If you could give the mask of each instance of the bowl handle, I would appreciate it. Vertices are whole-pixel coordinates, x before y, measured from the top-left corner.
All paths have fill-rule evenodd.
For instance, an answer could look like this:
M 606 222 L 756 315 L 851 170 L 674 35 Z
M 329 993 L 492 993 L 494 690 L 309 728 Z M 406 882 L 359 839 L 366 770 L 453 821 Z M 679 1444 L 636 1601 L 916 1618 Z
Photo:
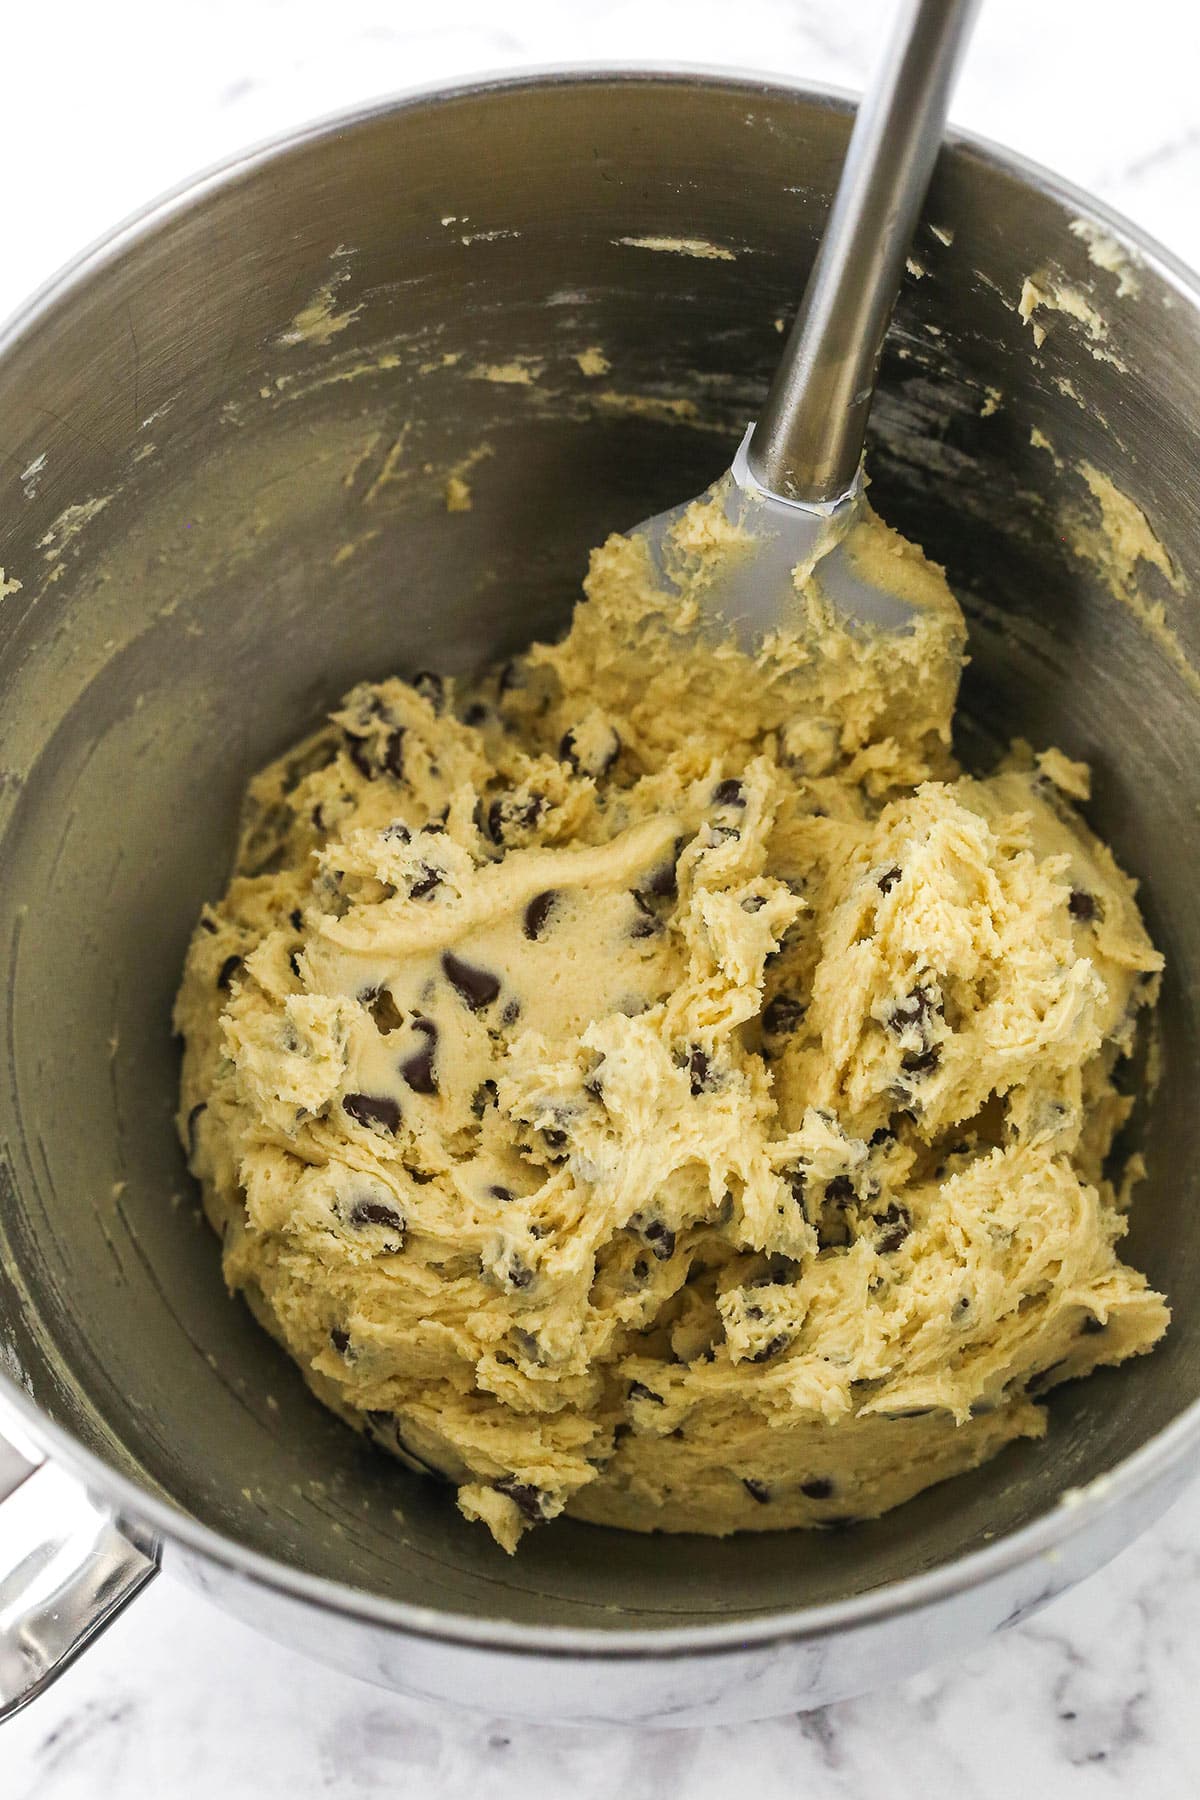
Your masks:
M 0 1568 L 0 1722 L 45 1690 L 158 1571 L 158 1545 L 133 1543 L 76 1479 L 26 1445 L 12 1446 L 10 1422 L 4 1421 L 9 1443 L 0 1442 Z

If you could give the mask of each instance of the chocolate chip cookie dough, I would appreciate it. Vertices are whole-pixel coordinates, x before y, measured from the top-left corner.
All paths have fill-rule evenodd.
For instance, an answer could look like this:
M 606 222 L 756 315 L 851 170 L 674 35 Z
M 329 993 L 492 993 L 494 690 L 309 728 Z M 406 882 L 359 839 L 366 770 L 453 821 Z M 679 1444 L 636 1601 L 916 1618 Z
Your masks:
M 842 628 L 809 582 L 806 628 L 749 656 L 696 638 L 689 605 L 655 591 L 638 542 L 614 537 L 597 552 L 571 631 L 461 692 L 434 673 L 357 687 L 324 728 L 257 778 L 248 796 L 234 880 L 194 933 L 175 1018 L 185 1043 L 179 1126 L 223 1250 L 225 1272 L 330 1408 L 406 1462 L 456 1485 L 459 1507 L 511 1551 L 525 1528 L 561 1513 L 626 1528 L 722 1533 L 869 1518 L 1046 1425 L 1035 1397 L 1054 1384 L 1151 1348 L 1168 1321 L 1163 1299 L 1117 1257 L 1130 1184 L 1109 1153 L 1132 1104 L 1115 1078 L 1161 969 L 1126 877 L 1079 816 L 1087 769 L 1018 744 L 989 779 L 961 775 L 949 750 L 964 628 L 941 572 L 876 520 L 858 528 L 862 557 L 883 558 L 918 608 L 912 633 L 880 643 Z M 725 552 L 713 512 L 698 504 L 689 523 L 693 572 Z

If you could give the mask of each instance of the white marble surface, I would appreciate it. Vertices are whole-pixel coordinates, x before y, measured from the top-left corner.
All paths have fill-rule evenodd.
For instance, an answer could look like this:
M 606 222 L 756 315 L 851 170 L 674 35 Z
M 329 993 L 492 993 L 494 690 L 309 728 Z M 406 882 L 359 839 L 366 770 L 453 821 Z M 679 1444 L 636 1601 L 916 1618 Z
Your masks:
M 1105 1571 L 1034 1618 L 954 1665 L 928 1671 L 886 1691 L 809 1713 L 749 1725 L 688 1732 L 547 1727 L 420 1707 L 327 1672 L 216 1613 L 208 1603 L 161 1577 L 52 1691 L 0 1731 L 0 1794 L 11 1800 L 368 1800 L 717 1800 L 1009 1800 L 1193 1800 L 1200 1789 L 1200 1728 L 1194 1699 L 1200 1671 L 1200 1490 L 1194 1490 L 1167 1519 Z
M 375 1795 L 444 1800 L 477 1792 L 501 1800 L 550 1797 L 714 1800 L 730 1788 L 755 1800 L 1007 1796 L 1015 1790 L 1065 1800 L 1148 1795 L 1170 1800 L 1200 1793 L 1200 1490 L 1106 1571 L 1038 1617 L 967 1658 L 867 1698 L 765 1724 L 681 1734 L 539 1728 L 408 1705 L 324 1671 L 260 1639 L 164 1577 L 50 1693 L 0 1733 L 0 1794 L 7 1800 L 114 1800 Z M 732 64 L 859 86 L 889 9 L 885 0 L 462 0 L 442 9 L 396 0 L 195 0 L 177 8 L 155 0 L 44 0 L 5 12 L 3 117 L 6 178 L 0 189 L 0 314 L 90 237 L 194 169 L 300 121 L 387 91 L 489 69 L 571 60 Z M 1194 264 L 1200 264 L 1200 9 L 1185 0 L 989 0 L 953 113 L 956 120 L 1046 163 L 1109 200 Z

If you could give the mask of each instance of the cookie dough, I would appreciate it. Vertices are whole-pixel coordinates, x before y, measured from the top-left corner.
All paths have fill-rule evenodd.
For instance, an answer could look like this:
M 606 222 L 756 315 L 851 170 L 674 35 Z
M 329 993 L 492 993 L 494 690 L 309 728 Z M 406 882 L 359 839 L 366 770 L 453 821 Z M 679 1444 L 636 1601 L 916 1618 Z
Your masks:
M 710 1532 L 838 1524 L 869 1517 L 1045 1428 L 1044 1389 L 1150 1348 L 1167 1326 L 1165 1301 L 1117 1257 L 1135 1164 L 1114 1167 L 1113 1142 L 1132 1105 L 1120 1078 L 1161 970 L 1127 878 L 1075 809 L 1088 793 L 1084 766 L 1019 744 L 987 780 L 961 774 L 949 749 L 964 625 L 941 572 L 877 519 L 857 527 L 856 553 L 884 563 L 918 608 L 912 632 L 880 642 L 842 627 L 809 581 L 805 627 L 748 655 L 696 638 L 692 606 L 656 591 L 639 542 L 615 536 L 597 552 L 570 632 L 462 690 L 433 673 L 357 687 L 324 728 L 257 778 L 248 795 L 234 879 L 195 930 L 175 1016 L 185 1044 L 179 1126 L 234 1288 L 293 1356 L 320 1400 L 406 1462 L 456 1485 L 459 1507 L 511 1551 L 528 1526 L 561 1513 L 626 1529 Z M 697 504 L 687 526 L 695 579 L 725 551 L 713 509 Z

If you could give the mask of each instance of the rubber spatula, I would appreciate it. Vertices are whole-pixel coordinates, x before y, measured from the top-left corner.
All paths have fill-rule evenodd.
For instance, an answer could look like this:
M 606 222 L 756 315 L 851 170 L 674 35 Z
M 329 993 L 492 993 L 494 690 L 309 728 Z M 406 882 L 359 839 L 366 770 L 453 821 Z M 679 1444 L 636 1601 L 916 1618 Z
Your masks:
M 980 0 L 902 0 L 899 20 L 871 86 L 859 107 L 844 166 L 817 256 L 761 416 L 747 431 L 729 471 L 700 498 L 721 506 L 736 535 L 736 550 L 707 566 L 705 584 L 688 586 L 700 609 L 699 628 L 755 648 L 768 633 L 800 622 L 796 590 L 814 572 L 825 600 L 848 623 L 866 628 L 901 629 L 912 619 L 910 603 L 862 575 L 846 545 L 847 532 L 866 511 L 861 457 L 882 345 L 944 129 L 952 85 Z M 668 590 L 682 587 L 688 560 L 681 520 L 696 502 L 688 501 L 636 526 L 632 535 L 646 542 L 658 580 Z

